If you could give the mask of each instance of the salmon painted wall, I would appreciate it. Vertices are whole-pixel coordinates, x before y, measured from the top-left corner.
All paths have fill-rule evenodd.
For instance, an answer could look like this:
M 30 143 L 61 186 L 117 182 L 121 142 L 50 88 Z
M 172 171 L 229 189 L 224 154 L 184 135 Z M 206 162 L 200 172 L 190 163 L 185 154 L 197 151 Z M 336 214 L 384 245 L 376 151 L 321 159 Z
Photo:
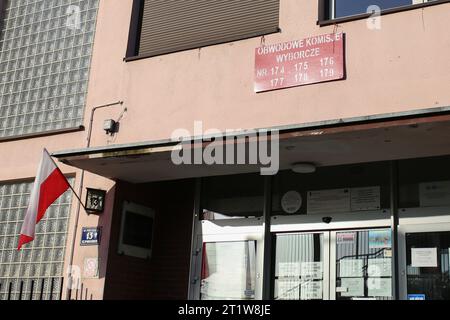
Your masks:
M 368 30 L 365 19 L 324 27 L 317 26 L 317 1 L 281 0 L 280 27 L 283 32 L 266 36 L 265 43 L 272 44 L 337 31 L 346 33 L 346 54 L 347 80 L 305 86 L 257 94 L 253 92 L 254 49 L 262 44 L 260 37 L 129 62 L 123 61 L 127 45 L 132 5 L 132 0 L 101 0 L 99 9 L 85 116 L 85 127 L 89 126 L 89 117 L 93 107 L 121 100 L 124 104 L 96 111 L 93 126 L 92 147 L 169 138 L 174 129 L 185 128 L 192 131 L 194 121 L 202 119 L 205 128 L 231 129 L 268 127 L 427 108 L 450 106 L 450 38 L 447 33 L 450 19 L 450 3 L 382 16 L 382 29 L 375 31 Z M 86 147 L 87 130 L 66 134 L 0 143 L 0 182 L 34 178 L 43 146 L 52 151 Z M 109 244 L 109 236 L 114 195 L 114 182 L 91 174 L 86 174 L 84 185 L 109 191 L 106 212 L 100 217 L 81 212 L 77 231 L 74 262 L 82 266 L 85 257 L 100 256 L 100 275 L 105 275 Z M 89 227 L 97 225 L 103 226 L 103 240 L 100 247 L 79 247 L 81 226 Z M 104 278 L 82 280 L 94 299 L 102 299 Z M 102 128 L 103 120 L 121 118 L 120 132 L 112 137 L 105 134 Z M 77 205 L 74 199 L 68 238 L 72 239 Z M 80 182 L 80 171 L 60 164 L 64 173 L 77 174 L 76 191 Z M 66 257 L 68 262 L 70 250 L 69 246 Z
M 281 0 L 280 27 L 283 32 L 266 36 L 265 43 L 272 44 L 337 31 L 346 33 L 347 80 L 312 85 L 256 94 L 253 89 L 254 65 L 254 49 L 262 44 L 260 37 L 128 62 L 122 61 L 126 50 L 132 0 L 110 0 L 100 9 L 92 69 L 90 99 L 92 105 L 117 100 L 124 100 L 127 110 L 121 122 L 120 131 L 112 143 L 128 143 L 169 138 L 174 129 L 181 128 L 192 130 L 194 120 L 202 120 L 206 128 L 232 129 L 269 127 L 394 112 L 443 106 L 450 106 L 450 73 L 450 38 L 448 34 L 448 22 L 450 18 L 450 3 L 381 16 L 381 30 L 369 30 L 365 19 L 343 23 L 336 26 L 319 27 L 316 23 L 318 16 L 317 1 Z M 105 145 L 112 142 L 102 133 L 101 122 L 94 126 L 94 145 Z M 98 112 L 98 121 L 116 116 L 120 109 Z

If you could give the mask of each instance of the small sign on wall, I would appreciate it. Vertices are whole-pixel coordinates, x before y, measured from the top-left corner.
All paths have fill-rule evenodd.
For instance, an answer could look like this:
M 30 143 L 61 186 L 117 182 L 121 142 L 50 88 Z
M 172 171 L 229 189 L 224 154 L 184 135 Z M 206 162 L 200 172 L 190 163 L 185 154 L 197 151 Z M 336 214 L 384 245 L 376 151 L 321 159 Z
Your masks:
M 331 190 L 327 190 L 309 191 L 307 194 L 307 213 L 309 214 L 330 213 L 349 212 L 351 211 L 350 202 L 350 189 L 333 189 Z
M 93 246 L 98 245 L 100 244 L 101 234 L 101 227 L 83 227 L 82 229 L 81 242 L 81 246 Z
M 325 190 L 309 191 L 307 194 L 307 214 L 332 213 L 343 213 L 359 211 L 381 210 L 381 194 L 379 186 L 371 186 L 373 187 L 351 188 L 333 189 Z
M 380 186 L 372 186 L 374 187 L 352 188 L 351 191 L 351 210 L 354 211 L 377 210 L 381 209 L 380 198 L 381 200 L 380 190 Z
M 260 92 L 284 88 L 299 86 L 316 83 L 342 79 L 345 77 L 344 66 L 344 34 L 340 33 L 319 35 L 304 39 L 262 46 L 255 49 L 255 79 L 254 88 L 255 92 Z
M 450 181 L 437 181 L 439 182 L 420 183 L 419 187 L 420 203 L 421 207 L 448 206 L 450 205 Z

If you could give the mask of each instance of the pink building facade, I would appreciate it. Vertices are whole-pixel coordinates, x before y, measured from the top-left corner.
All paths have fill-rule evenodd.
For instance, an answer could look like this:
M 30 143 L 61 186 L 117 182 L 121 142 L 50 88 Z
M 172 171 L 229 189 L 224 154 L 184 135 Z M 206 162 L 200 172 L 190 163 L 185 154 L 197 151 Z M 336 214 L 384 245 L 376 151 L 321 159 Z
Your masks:
M 378 1 L 369 11 L 352 6 L 350 1 L 221 1 L 211 4 L 121 0 L 86 0 L 57 5 L 35 3 L 17 7 L 10 1 L 3 1 L 2 50 L 7 63 L 2 72 L 2 121 L 0 144 L 1 232 L 0 299 L 287 299 L 299 300 L 344 299 L 449 299 L 450 195 L 450 113 L 450 39 L 448 35 L 450 8 L 449 1 Z M 343 36 L 342 78 L 255 93 L 256 48 L 328 34 L 338 34 Z M 66 195 L 54 207 L 41 234 L 43 244 L 35 244 L 18 254 L 10 244 L 19 231 L 30 183 L 34 178 L 43 148 L 47 148 L 84 203 L 88 188 L 106 191 L 102 213 L 85 211 L 75 196 Z M 238 137 L 230 145 L 249 146 L 248 130 L 271 131 L 270 142 L 278 138 L 279 170 L 273 175 L 262 176 L 259 164 L 174 164 L 173 154 L 178 142 L 172 139 L 181 129 L 188 137 L 188 151 L 205 150 L 212 141 L 200 136 L 231 131 Z M 39 39 L 22 37 L 38 49 L 26 49 L 24 67 L 20 69 L 20 54 L 27 46 L 18 46 L 18 59 L 12 59 L 18 34 L 26 34 L 27 17 L 43 31 L 43 15 L 56 9 L 55 24 L 63 24 L 61 35 L 49 26 L 44 37 L 50 47 L 39 53 Z M 62 83 L 61 100 L 53 106 L 52 79 L 45 82 L 46 71 L 30 74 L 30 79 L 44 79 L 16 102 L 7 85 L 19 83 L 19 92 L 24 92 L 27 70 L 52 53 L 50 67 L 59 61 L 62 68 L 53 82 L 56 91 Z M 99 230 L 98 242 L 86 246 L 84 228 Z M 42 98 L 43 112 L 30 96 L 51 92 Z M 105 120 L 114 120 L 113 132 L 105 133 Z M 36 118 L 28 131 L 25 116 L 30 113 Z M 63 69 L 68 54 L 75 69 Z M 49 121 L 40 123 L 37 117 L 48 111 Z M 64 81 L 78 72 L 89 76 Z M 67 47 L 58 48 L 58 36 Z M 29 104 L 38 108 L 27 112 Z M 82 96 L 80 104 L 71 101 Z M 258 133 L 253 138 L 264 141 Z M 224 145 L 218 138 L 215 145 Z M 52 257 L 44 256 L 51 249 Z

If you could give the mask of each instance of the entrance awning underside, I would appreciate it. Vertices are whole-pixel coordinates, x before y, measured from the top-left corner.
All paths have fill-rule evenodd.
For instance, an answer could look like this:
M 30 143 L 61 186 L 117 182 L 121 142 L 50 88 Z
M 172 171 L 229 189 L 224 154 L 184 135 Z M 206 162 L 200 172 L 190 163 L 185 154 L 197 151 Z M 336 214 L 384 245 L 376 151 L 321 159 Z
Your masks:
M 291 168 L 293 163 L 310 162 L 319 166 L 328 166 L 357 163 L 437 156 L 450 154 L 450 114 L 431 114 L 424 116 L 413 116 L 380 120 L 338 123 L 313 127 L 280 130 L 280 170 Z M 255 172 L 259 172 L 260 165 L 174 165 L 170 156 L 176 143 L 168 140 L 162 141 L 92 148 L 57 152 L 52 155 L 64 163 L 115 180 L 121 180 L 133 183 L 139 183 L 200 177 Z M 194 148 L 205 147 L 205 143 L 193 144 Z

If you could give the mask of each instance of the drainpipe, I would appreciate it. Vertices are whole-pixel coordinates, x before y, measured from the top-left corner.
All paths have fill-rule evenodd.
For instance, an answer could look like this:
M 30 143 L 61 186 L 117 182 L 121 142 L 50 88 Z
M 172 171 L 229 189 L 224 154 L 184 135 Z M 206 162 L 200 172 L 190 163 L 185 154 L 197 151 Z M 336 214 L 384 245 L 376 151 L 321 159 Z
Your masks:
M 69 264 L 68 263 L 70 269 L 68 285 L 66 291 L 66 300 L 71 300 L 72 274 L 72 267 L 74 256 L 75 245 L 78 229 L 78 225 L 79 217 L 81 210 L 81 203 L 77 200 L 77 206 L 74 227 L 71 246 L 71 250 Z M 119 101 L 113 103 L 97 106 L 92 109 L 91 112 L 86 143 L 86 148 L 89 148 L 91 144 L 91 140 L 93 128 L 94 115 L 96 110 L 113 106 L 119 105 L 123 105 L 123 101 Z M 78 194 L 81 196 L 83 189 L 83 184 L 84 180 L 85 170 L 82 170 L 80 176 Z

